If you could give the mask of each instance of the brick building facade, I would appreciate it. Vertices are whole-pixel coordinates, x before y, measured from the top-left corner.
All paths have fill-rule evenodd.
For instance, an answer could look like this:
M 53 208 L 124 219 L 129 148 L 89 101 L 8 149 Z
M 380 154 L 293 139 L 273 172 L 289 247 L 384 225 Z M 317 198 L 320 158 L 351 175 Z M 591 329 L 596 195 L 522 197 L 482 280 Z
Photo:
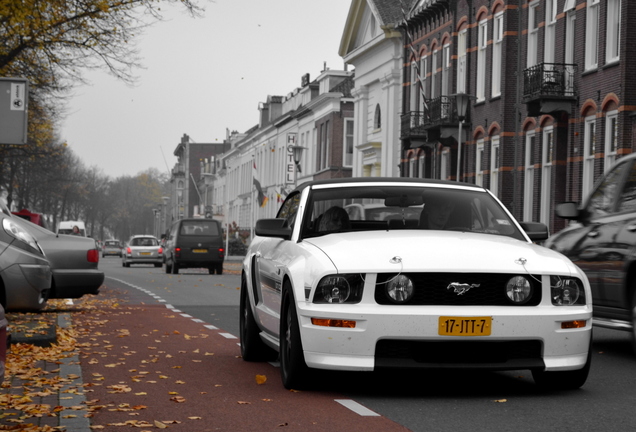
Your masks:
M 618 158 L 631 152 L 634 144 L 634 101 L 636 86 L 629 78 L 635 58 L 628 55 L 631 37 L 627 30 L 636 17 L 636 4 L 621 0 L 536 0 L 532 1 L 476 0 L 415 0 L 410 2 L 402 29 L 404 45 L 401 133 L 402 151 L 401 174 L 410 177 L 457 179 L 457 151 L 461 148 L 459 180 L 486 186 L 520 219 L 545 222 L 553 233 L 565 227 L 565 221 L 554 217 L 554 205 L 564 201 L 581 201 L 601 174 Z M 458 146 L 459 122 L 455 96 L 458 92 L 472 95 Z

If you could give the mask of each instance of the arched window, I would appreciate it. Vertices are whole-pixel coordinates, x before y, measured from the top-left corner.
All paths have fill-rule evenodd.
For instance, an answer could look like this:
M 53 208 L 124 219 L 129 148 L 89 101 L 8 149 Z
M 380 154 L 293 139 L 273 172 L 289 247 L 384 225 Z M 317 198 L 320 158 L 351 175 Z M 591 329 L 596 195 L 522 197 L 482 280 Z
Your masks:
M 374 120 L 374 129 L 380 129 L 381 127 L 381 110 L 379 105 L 380 104 L 376 105 Z

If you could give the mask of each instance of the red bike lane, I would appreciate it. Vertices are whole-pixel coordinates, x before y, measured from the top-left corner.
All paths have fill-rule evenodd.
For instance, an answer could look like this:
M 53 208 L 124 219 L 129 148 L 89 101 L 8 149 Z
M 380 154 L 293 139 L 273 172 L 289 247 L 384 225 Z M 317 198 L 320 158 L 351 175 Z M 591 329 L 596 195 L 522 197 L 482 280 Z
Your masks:
M 73 325 L 77 331 L 78 357 L 81 368 L 85 400 L 89 410 L 91 430 L 116 430 L 120 427 L 133 427 L 142 430 L 166 429 L 174 431 L 247 431 L 290 430 L 307 431 L 407 431 L 403 426 L 367 410 L 353 401 L 328 391 L 289 391 L 282 386 L 278 368 L 268 363 L 248 363 L 241 359 L 238 339 L 208 324 L 160 304 L 136 305 L 117 302 L 117 292 L 104 287 L 99 297 L 110 296 L 112 300 L 84 313 L 73 315 Z

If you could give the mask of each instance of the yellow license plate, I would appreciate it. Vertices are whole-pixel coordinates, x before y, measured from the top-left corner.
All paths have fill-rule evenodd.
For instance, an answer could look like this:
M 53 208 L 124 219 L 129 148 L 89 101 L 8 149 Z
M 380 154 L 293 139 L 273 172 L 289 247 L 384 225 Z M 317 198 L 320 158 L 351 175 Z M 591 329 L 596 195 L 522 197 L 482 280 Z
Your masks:
M 140 252 L 140 255 L 147 256 L 152 255 L 152 253 L 150 252 Z
M 206 249 L 193 249 L 193 253 L 206 253 L 209 251 Z
M 487 336 L 491 335 L 492 323 L 492 317 L 464 317 L 440 316 L 438 326 L 438 334 L 446 336 Z

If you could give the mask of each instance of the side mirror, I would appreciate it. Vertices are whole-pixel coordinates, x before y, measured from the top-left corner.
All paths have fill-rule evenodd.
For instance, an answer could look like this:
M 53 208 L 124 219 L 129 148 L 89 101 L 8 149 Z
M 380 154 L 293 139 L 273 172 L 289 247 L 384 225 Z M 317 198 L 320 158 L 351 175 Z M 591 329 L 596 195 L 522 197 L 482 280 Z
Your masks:
M 542 223 L 536 222 L 520 222 L 521 227 L 532 241 L 543 241 L 549 238 L 549 234 L 548 229 L 546 225 Z
M 255 235 L 263 237 L 276 237 L 288 240 L 291 238 L 291 228 L 286 226 L 285 227 L 286 219 L 282 218 L 276 218 L 272 219 L 263 219 L 257 220 L 255 227 Z
M 556 215 L 562 218 L 567 219 L 572 219 L 576 220 L 580 217 L 582 212 L 578 207 L 577 203 L 571 202 L 566 202 L 557 205 L 555 209 Z

